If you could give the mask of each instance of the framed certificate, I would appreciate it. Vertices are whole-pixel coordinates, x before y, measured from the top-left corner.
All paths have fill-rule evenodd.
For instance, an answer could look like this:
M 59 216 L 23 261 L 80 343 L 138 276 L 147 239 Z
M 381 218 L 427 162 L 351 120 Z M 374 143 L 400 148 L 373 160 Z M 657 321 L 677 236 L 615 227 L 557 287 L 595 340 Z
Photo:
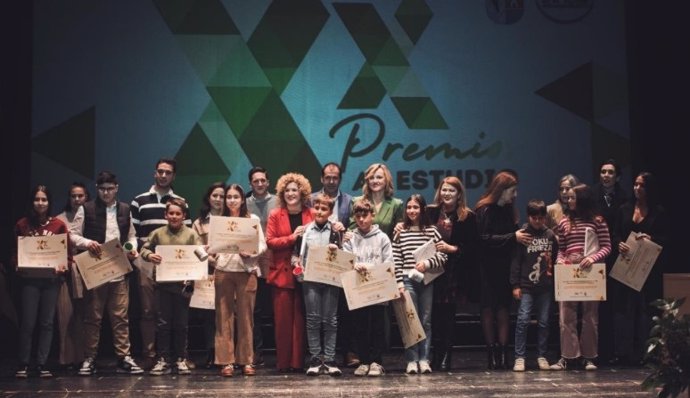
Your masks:
M 411 297 L 408 291 L 404 291 L 404 300 L 398 299 L 392 301 L 393 310 L 395 314 L 401 337 L 403 342 L 404 348 L 408 348 L 418 343 L 426 338 L 422 325 Z
M 159 254 L 162 258 L 162 262 L 156 265 L 155 274 L 155 278 L 157 282 L 187 281 L 207 279 L 207 260 L 202 261 L 194 254 L 194 250 L 199 246 L 193 245 L 158 245 L 155 249 L 156 254 Z
M 431 239 L 426 243 L 414 250 L 412 254 L 414 259 L 416 263 L 426 260 L 434 256 L 437 252 L 436 246 L 434 241 Z M 444 268 L 441 267 L 427 269 L 424 273 L 424 277 L 423 281 L 426 286 L 430 283 L 444 272 Z
M 254 218 L 238 217 L 211 216 L 209 226 L 209 252 L 214 253 L 227 253 L 236 254 L 242 251 L 255 255 L 258 254 L 260 220 Z
M 101 285 L 123 276 L 132 271 L 132 267 L 127 257 L 125 252 L 117 239 L 114 239 L 102 245 L 102 252 L 100 256 L 95 256 L 87 251 L 75 256 L 74 259 L 87 289 L 90 290 Z
M 307 259 L 307 263 L 305 264 L 304 281 L 317 282 L 332 285 L 338 287 L 342 287 L 340 275 L 344 272 L 353 270 L 354 265 L 355 255 L 351 253 L 338 249 L 332 251 L 326 246 L 317 246 L 309 248 Z
M 555 271 L 554 280 L 555 288 L 555 301 L 606 301 L 606 272 L 604 263 L 594 263 L 588 271 L 584 271 L 577 265 L 555 264 Z
M 28 277 L 35 277 L 50 278 L 56 276 L 56 269 L 63 267 L 67 270 L 67 234 L 58 234 L 47 236 L 20 236 L 17 241 L 18 249 L 18 271 L 21 276 Z
M 359 308 L 389 301 L 400 297 L 394 272 L 394 266 L 391 262 L 382 264 L 369 267 L 364 274 L 354 270 L 347 271 L 340 274 L 341 282 L 344 292 L 349 310 L 353 310 Z
M 195 308 L 211 310 L 215 310 L 215 288 L 213 280 L 198 280 L 194 282 L 194 292 L 191 298 L 190 303 L 190 308 Z
M 620 253 L 611 271 L 610 276 L 615 279 L 635 290 L 640 291 L 644 285 L 648 276 L 658 257 L 662 250 L 661 246 L 648 239 L 642 239 L 638 238 L 640 234 L 632 231 L 625 242 L 631 249 L 624 255 Z

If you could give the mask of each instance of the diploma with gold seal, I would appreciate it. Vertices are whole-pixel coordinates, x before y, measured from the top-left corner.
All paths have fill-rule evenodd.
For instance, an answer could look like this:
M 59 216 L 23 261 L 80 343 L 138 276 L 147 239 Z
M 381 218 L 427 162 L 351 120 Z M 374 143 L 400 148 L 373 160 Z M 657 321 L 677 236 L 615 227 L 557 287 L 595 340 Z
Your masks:
M 645 238 L 639 238 L 640 234 L 632 231 L 625 242 L 631 249 L 625 254 L 620 253 L 610 273 L 611 277 L 639 292 L 644 285 L 656 261 L 662 250 L 661 246 L 650 240 Z
M 209 231 L 209 252 L 214 253 L 225 253 L 236 254 L 242 251 L 255 255 L 258 253 L 260 220 L 255 218 L 241 217 L 210 216 Z
M 354 254 L 339 249 L 331 250 L 326 246 L 315 246 L 309 248 L 304 274 L 304 281 L 314 282 L 318 282 L 338 287 L 342 287 L 341 279 L 340 275 L 344 272 L 353 270 L 355 258 Z
M 99 256 L 95 256 L 87 251 L 80 254 L 74 257 L 76 263 L 85 285 L 89 290 L 109 282 L 126 274 L 133 270 L 131 265 L 120 243 L 116 238 L 101 245 L 102 252 Z
M 161 263 L 157 264 L 155 268 L 155 277 L 157 282 L 189 281 L 194 280 L 203 280 L 208 278 L 207 267 L 208 260 L 200 260 L 193 251 L 199 246 L 193 245 L 158 245 L 155 249 L 156 254 L 159 254 L 162 258 Z
M 67 269 L 67 234 L 55 234 L 57 235 L 39 236 L 20 236 L 17 241 L 18 249 L 18 270 L 19 274 L 25 277 L 46 277 L 48 278 L 56 276 L 56 269 L 61 268 Z
M 360 272 L 353 270 L 340 274 L 341 282 L 344 292 L 349 310 L 353 310 L 359 308 L 389 301 L 399 297 L 399 292 L 396 281 L 394 271 L 394 265 L 391 263 L 385 263 L 373 266 L 368 266 L 366 272 Z
M 581 269 L 579 265 L 573 264 L 556 264 L 554 268 L 555 301 L 606 301 L 606 272 L 604 263 L 594 263 L 589 270 L 585 271 Z
M 210 280 L 198 280 L 194 282 L 194 292 L 191 298 L 190 303 L 190 308 L 195 308 L 213 310 L 215 309 L 215 288 L 214 281 Z
M 403 342 L 404 348 L 408 348 L 427 338 L 426 337 L 424 330 L 409 292 L 406 290 L 404 293 L 404 300 L 400 299 L 392 301 L 393 310 L 395 314 L 401 337 Z

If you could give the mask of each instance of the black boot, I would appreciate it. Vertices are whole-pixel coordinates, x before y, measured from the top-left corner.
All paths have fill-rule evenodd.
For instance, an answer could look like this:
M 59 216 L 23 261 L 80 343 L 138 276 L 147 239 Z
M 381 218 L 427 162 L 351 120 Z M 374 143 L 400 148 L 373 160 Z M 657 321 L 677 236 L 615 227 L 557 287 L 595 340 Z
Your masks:
M 496 364 L 496 368 L 505 370 L 509 369 L 508 352 L 508 347 L 505 345 L 498 345 L 496 349 L 496 357 L 497 355 Z
M 444 352 L 439 365 L 438 369 L 442 371 L 448 371 L 451 369 L 452 361 L 452 350 L 449 349 Z
M 490 370 L 494 370 L 497 366 L 496 359 L 497 348 L 496 344 L 492 344 L 494 345 L 488 345 L 487 348 L 487 360 L 488 366 L 486 367 Z
M 209 349 L 207 353 L 207 355 L 205 363 L 205 367 L 206 369 L 210 369 L 213 368 L 215 359 L 215 350 L 213 349 Z

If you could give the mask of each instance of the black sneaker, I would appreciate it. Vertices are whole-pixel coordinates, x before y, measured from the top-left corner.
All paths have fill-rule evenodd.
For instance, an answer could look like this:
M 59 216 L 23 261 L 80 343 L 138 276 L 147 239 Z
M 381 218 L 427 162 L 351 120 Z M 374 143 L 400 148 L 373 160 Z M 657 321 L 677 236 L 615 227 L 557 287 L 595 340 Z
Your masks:
M 306 375 L 311 376 L 318 376 L 321 372 L 321 368 L 323 364 L 323 363 L 319 357 L 313 356 L 308 364 L 308 368 L 306 372 Z
M 254 359 L 252 365 L 255 367 L 265 366 L 265 361 L 261 352 L 256 352 L 254 355 Z
M 137 365 L 133 359 L 129 356 L 125 356 L 125 357 L 119 360 L 116 371 L 118 373 L 126 373 L 132 375 L 144 374 L 144 370 Z
M 53 374 L 48 370 L 43 367 L 44 366 L 39 365 L 36 370 L 37 370 L 37 373 L 40 378 L 52 378 L 53 376 Z
M 27 365 L 20 365 L 18 369 L 16 370 L 15 375 L 16 378 L 22 378 L 20 379 L 28 378 L 28 370 L 29 370 Z

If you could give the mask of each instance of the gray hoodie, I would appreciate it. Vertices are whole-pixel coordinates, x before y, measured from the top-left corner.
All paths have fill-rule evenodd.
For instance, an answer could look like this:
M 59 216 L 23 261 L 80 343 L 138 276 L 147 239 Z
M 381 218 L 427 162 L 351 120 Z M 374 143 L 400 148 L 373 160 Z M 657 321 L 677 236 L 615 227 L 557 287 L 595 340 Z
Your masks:
M 377 225 L 372 225 L 370 231 L 363 236 L 358 227 L 353 230 L 353 237 L 349 240 L 343 243 L 343 250 L 350 252 L 356 255 L 356 262 L 378 265 L 387 262 L 392 263 L 394 262 L 391 242 L 387 235 L 381 231 Z

